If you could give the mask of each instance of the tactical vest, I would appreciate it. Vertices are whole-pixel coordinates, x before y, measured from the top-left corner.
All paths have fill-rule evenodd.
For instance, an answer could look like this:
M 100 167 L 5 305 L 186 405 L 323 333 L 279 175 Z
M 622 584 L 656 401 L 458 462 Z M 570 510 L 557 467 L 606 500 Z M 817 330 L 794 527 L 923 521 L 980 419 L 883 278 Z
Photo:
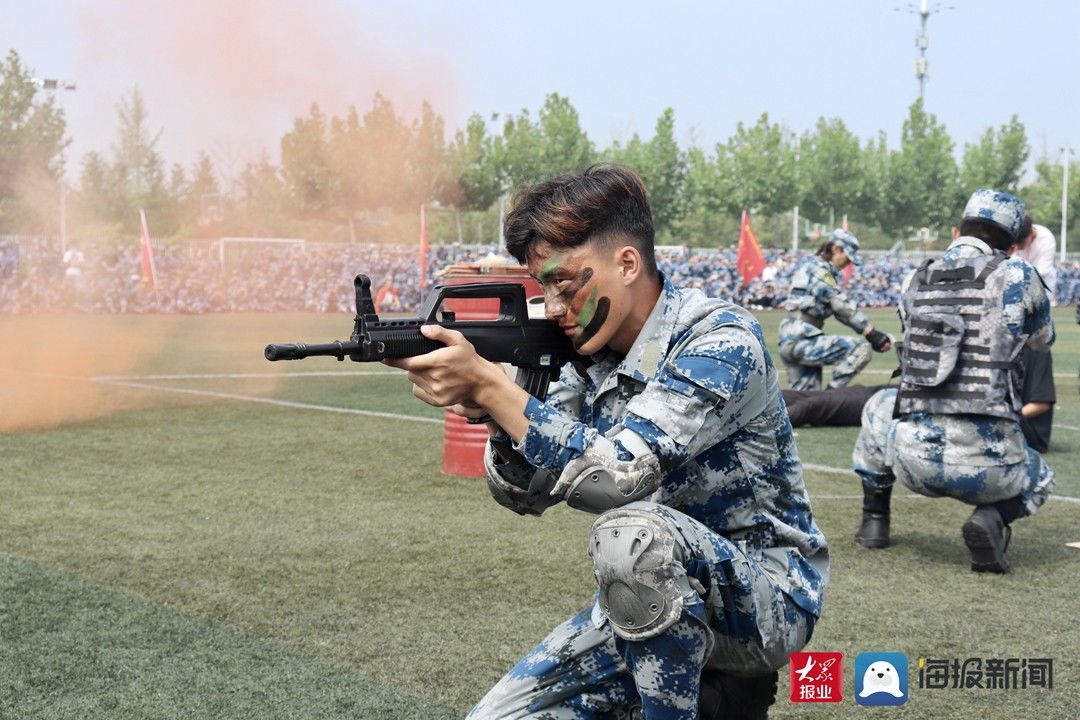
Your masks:
M 901 301 L 905 311 L 905 335 L 900 351 L 901 367 L 896 412 L 900 416 L 914 412 L 986 415 L 1018 420 L 1021 406 L 1022 366 L 1018 358 L 1027 338 L 1014 336 L 1007 326 L 1003 309 L 1006 254 L 996 252 L 992 255 L 956 258 L 948 261 L 926 262 L 918 269 Z

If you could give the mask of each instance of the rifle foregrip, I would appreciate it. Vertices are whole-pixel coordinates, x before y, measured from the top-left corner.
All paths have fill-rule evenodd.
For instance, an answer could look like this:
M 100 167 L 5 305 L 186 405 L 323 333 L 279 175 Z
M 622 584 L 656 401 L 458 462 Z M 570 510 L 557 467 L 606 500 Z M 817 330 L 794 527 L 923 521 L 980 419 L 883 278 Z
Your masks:
M 403 330 L 399 331 L 390 331 L 381 335 L 377 341 L 382 345 L 379 349 L 379 355 L 388 358 L 403 358 L 421 355 L 443 347 L 443 343 L 424 337 L 419 330 Z

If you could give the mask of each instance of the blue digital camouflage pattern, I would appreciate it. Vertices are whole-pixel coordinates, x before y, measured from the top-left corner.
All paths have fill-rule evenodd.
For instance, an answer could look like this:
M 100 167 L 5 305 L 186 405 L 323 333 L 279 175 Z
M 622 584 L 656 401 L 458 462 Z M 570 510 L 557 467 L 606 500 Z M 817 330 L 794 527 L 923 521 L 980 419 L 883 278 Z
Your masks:
M 897 420 L 892 419 L 893 389 L 875 395 L 864 409 L 863 422 L 853 455 L 854 468 L 867 487 L 885 487 L 898 478 L 914 491 L 933 496 L 948 496 L 976 505 L 1021 495 L 1030 514 L 1052 493 L 1055 475 L 1039 455 L 1027 446 L 1019 421 L 990 416 L 911 413 Z M 1033 266 L 1015 256 L 1006 261 L 1006 279 L 1002 301 L 1005 326 L 999 331 L 1026 338 L 1026 347 L 1045 351 L 1056 339 L 1047 293 Z M 961 237 L 951 244 L 942 259 L 992 253 L 991 247 L 977 238 Z M 909 274 L 904 283 L 904 291 L 913 279 Z
M 1010 233 L 1013 238 L 1017 237 L 1025 215 L 1027 211 L 1023 202 L 1018 198 L 1008 193 L 989 189 L 979 189 L 972 194 L 964 209 L 963 218 L 982 218 L 992 221 Z
M 681 619 L 664 633 L 637 642 L 617 638 L 596 602 L 556 630 L 512 670 L 474 709 L 471 718 L 589 718 L 642 705 L 648 718 L 696 718 L 699 675 L 706 664 L 738 674 L 759 674 L 779 667 L 807 641 L 821 606 L 828 579 L 828 548 L 813 519 L 790 424 L 780 392 L 779 381 L 756 320 L 742 308 L 692 290 L 677 290 L 665 278 L 660 298 L 632 348 L 623 359 L 604 349 L 585 370 L 568 365 L 543 404 L 534 398 L 528 402 L 529 431 L 515 448 L 527 462 L 499 464 L 489 447 L 487 455 L 488 482 L 497 501 L 518 512 L 538 514 L 562 498 L 550 495 L 566 465 L 586 452 L 627 461 L 643 446 L 656 455 L 663 473 L 662 485 L 645 501 L 626 506 L 650 511 L 672 528 L 685 551 L 685 570 L 704 592 L 688 598 Z
M 839 270 L 832 263 L 817 256 L 813 256 L 806 259 L 793 276 L 791 290 L 783 307 L 792 314 L 781 322 L 779 330 L 780 357 L 786 368 L 790 388 L 798 390 L 820 390 L 822 386 L 822 368 L 829 365 L 834 366 L 829 388 L 845 387 L 871 360 L 871 348 L 867 341 L 859 337 L 828 335 L 821 331 L 825 320 L 832 315 L 861 335 L 870 323 L 855 304 L 841 291 Z
M 1018 441 L 998 418 L 984 417 L 914 414 L 902 422 L 892 417 L 897 389 L 884 389 L 870 398 L 863 410 L 862 425 L 853 454 L 854 469 L 867 487 L 878 489 L 891 486 L 896 479 L 916 493 L 930 497 L 950 497 L 972 505 L 988 504 L 1020 496 L 1029 514 L 1033 514 L 1048 498 L 1054 488 L 1054 473 L 1037 452 L 1027 446 L 1021 433 Z M 948 462 L 944 457 L 955 454 L 962 446 L 948 443 L 948 439 L 973 440 L 982 450 L 979 464 Z M 1019 460 L 1015 456 L 1019 444 Z
M 636 502 L 623 507 L 651 512 L 670 524 L 687 556 L 695 558 L 686 569 L 707 591 L 704 596 L 691 592 L 681 620 L 664 634 L 645 641 L 627 641 L 612 633 L 595 603 L 555 629 L 498 682 L 471 712 L 469 718 L 563 718 L 630 717 L 634 707 L 643 710 L 645 718 L 696 718 L 701 672 L 704 666 L 745 674 L 763 673 L 786 663 L 788 653 L 805 645 L 813 629 L 813 618 L 793 602 L 764 571 L 764 565 L 744 543 L 733 543 L 680 512 L 655 503 Z

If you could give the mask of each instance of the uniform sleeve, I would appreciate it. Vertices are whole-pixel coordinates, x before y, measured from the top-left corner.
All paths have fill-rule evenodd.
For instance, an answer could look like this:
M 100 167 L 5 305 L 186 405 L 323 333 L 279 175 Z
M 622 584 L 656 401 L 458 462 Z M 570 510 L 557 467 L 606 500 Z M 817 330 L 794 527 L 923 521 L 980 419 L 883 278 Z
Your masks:
M 488 440 L 485 450 L 485 468 L 489 490 L 496 502 L 520 514 L 539 515 L 560 500 L 550 495 L 558 477 L 544 467 L 528 462 L 521 452 L 521 446 L 516 447 L 505 435 Z M 586 382 L 574 365 L 566 365 L 558 382 L 551 385 L 545 405 L 571 418 L 579 415 Z M 540 403 L 536 398 L 531 398 L 530 403 Z
M 1049 299 L 1045 288 L 1031 263 L 1018 259 L 1009 259 L 1006 269 L 1006 276 L 1003 300 L 1003 310 L 1007 326 L 1014 336 L 1027 338 L 1026 347 L 1037 350 L 1046 350 L 1055 343 L 1056 336 Z
M 814 287 L 813 291 L 817 302 L 830 308 L 835 317 L 841 322 L 859 333 L 863 332 L 870 323 L 854 302 L 844 294 L 832 273 L 826 269 L 815 271 L 813 279 Z
M 649 454 L 655 455 L 664 476 L 704 450 L 732 434 L 760 412 L 764 402 L 764 352 L 759 338 L 752 331 L 738 327 L 721 327 L 697 337 L 663 362 L 659 371 L 642 392 L 630 400 L 623 415 L 607 435 L 546 403 L 531 398 L 525 412 L 531 424 L 519 448 L 527 463 L 561 474 L 570 462 L 586 453 L 613 467 Z

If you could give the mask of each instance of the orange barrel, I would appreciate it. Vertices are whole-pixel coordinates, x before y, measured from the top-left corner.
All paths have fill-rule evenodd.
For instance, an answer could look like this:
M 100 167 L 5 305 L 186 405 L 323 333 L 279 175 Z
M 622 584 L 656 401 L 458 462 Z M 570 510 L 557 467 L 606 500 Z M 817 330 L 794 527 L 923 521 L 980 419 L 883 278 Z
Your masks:
M 464 419 L 446 410 L 445 415 L 442 472 L 446 474 L 469 477 L 484 477 L 483 455 L 488 435 L 486 424 L 470 424 Z M 442 282 L 449 285 L 482 282 L 505 283 L 513 282 L 524 285 L 527 298 L 541 295 L 539 283 L 528 275 L 528 268 L 514 264 L 500 263 L 459 263 L 451 266 L 443 276 Z M 445 309 L 453 311 L 458 320 L 474 320 L 497 319 L 500 301 L 496 298 L 478 299 L 447 299 L 443 305 Z

